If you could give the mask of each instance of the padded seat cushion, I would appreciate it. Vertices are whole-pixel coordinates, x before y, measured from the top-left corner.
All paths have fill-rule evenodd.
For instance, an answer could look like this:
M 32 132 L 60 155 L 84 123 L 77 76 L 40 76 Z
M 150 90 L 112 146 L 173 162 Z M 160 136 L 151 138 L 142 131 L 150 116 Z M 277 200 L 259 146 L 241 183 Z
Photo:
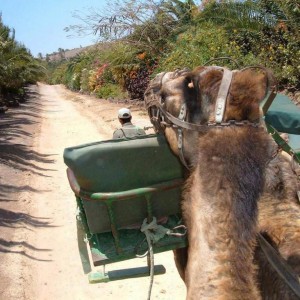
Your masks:
M 174 179 L 178 179 L 183 177 L 182 167 L 177 157 L 171 151 L 164 136 L 162 135 L 147 135 L 126 140 L 126 139 L 111 140 L 93 143 L 67 148 L 64 150 L 64 163 L 72 170 L 79 185 L 83 189 L 90 192 L 98 192 L 102 193 L 109 192 L 116 192 L 145 187 Z

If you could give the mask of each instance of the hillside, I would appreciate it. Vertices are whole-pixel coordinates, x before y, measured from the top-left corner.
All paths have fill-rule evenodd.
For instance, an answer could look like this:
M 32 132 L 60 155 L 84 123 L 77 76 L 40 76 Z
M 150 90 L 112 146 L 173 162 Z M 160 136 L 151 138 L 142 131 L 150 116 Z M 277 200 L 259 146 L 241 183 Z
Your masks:
M 60 51 L 59 52 L 55 52 L 51 54 L 47 54 L 46 56 L 46 60 L 51 61 L 59 61 L 63 59 L 69 59 L 74 57 L 82 52 L 90 50 L 95 47 L 96 47 L 96 45 L 93 45 L 89 46 L 76 48 L 69 50 L 60 49 Z

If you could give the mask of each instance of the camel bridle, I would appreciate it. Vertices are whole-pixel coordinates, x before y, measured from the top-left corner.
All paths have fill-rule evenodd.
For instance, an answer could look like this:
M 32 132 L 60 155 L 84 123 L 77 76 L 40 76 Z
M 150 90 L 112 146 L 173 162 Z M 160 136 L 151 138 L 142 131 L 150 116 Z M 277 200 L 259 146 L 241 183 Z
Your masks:
M 216 102 L 214 115 L 215 121 L 213 122 L 208 122 L 204 124 L 199 124 L 191 123 L 186 121 L 187 113 L 187 107 L 185 102 L 181 105 L 178 117 L 173 116 L 172 114 L 165 110 L 164 106 L 161 103 L 161 98 L 154 102 L 152 100 L 148 106 L 148 110 L 152 124 L 154 125 L 156 131 L 163 133 L 166 127 L 172 127 L 177 130 L 178 150 L 180 160 L 187 169 L 190 169 L 184 156 L 183 137 L 183 129 L 201 132 L 206 132 L 209 128 L 216 127 L 239 126 L 248 126 L 259 127 L 259 122 L 251 122 L 246 120 L 242 121 L 230 120 L 226 122 L 223 121 L 226 108 L 226 104 L 231 84 L 233 73 L 237 72 L 236 70 L 232 71 L 226 68 L 215 66 L 210 66 L 201 71 L 199 75 L 202 75 L 209 71 L 214 69 L 223 71 L 223 77 L 219 89 Z M 161 86 L 162 84 L 163 78 L 166 73 L 163 73 L 161 80 Z

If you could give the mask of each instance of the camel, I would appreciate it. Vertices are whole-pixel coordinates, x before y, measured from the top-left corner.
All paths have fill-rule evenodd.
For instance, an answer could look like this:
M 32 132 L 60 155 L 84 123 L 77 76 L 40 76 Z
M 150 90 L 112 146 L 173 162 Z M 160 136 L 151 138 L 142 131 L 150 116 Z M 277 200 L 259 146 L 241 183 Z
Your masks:
M 183 193 L 182 208 L 183 217 L 188 230 L 188 248 L 175 250 L 175 260 L 179 273 L 187 286 L 187 299 L 296 299 L 281 280 L 274 275 L 270 277 L 271 271 L 256 242 L 257 231 L 261 231 L 273 244 L 299 275 L 299 222 L 300 210 L 296 200 L 296 179 L 287 161 L 277 153 L 275 143 L 265 130 L 258 104 L 266 95 L 270 82 L 270 72 L 257 72 L 252 69 L 232 72 L 221 67 L 198 67 L 193 71 L 185 70 L 158 74 L 151 82 L 145 94 L 145 102 L 156 130 L 164 133 L 173 152 L 178 155 L 187 169 L 187 177 Z

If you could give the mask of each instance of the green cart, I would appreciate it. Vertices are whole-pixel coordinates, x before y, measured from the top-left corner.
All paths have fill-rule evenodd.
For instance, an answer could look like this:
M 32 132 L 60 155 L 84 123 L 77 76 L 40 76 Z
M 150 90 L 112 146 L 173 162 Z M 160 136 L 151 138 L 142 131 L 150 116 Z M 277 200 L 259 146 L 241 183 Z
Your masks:
M 180 202 L 181 189 L 183 181 L 183 170 L 179 161 L 171 152 L 163 135 L 148 135 L 131 139 L 109 140 L 65 149 L 64 160 L 68 167 L 67 172 L 70 185 L 76 197 L 78 210 L 78 243 L 84 269 L 87 272 L 91 270 L 90 262 L 95 266 L 99 266 L 140 256 L 148 251 L 149 245 L 142 228 L 150 224 L 152 237 L 155 241 L 152 252 L 157 253 L 186 246 L 186 239 L 184 233 L 184 228 L 181 223 Z M 98 272 L 90 272 L 89 277 L 90 282 L 99 282 L 134 276 L 149 275 L 149 267 L 145 267 L 112 274 L 102 274 Z M 155 273 L 161 273 L 166 272 L 162 266 L 155 266 Z

